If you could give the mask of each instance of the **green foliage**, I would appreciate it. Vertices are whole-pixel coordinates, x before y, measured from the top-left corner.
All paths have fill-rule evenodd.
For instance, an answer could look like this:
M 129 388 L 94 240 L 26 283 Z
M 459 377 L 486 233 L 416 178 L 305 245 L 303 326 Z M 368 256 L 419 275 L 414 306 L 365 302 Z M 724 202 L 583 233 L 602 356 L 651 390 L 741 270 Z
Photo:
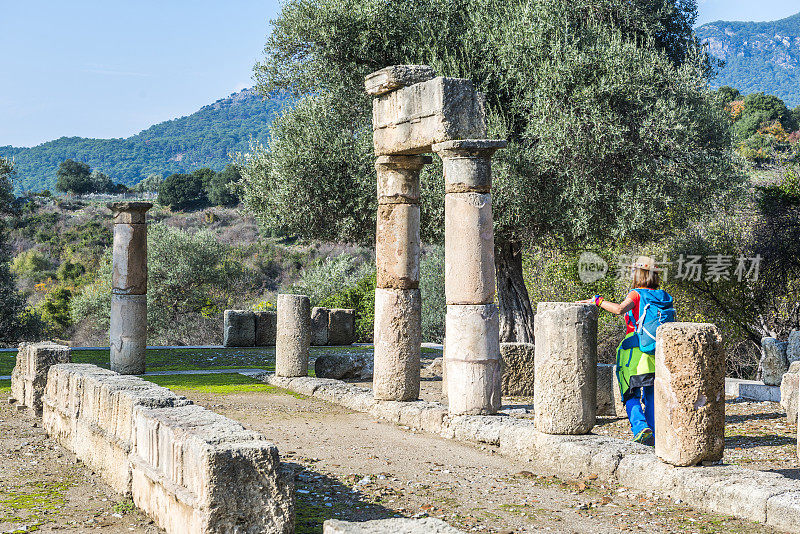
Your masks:
M 206 192 L 209 203 L 215 206 L 234 206 L 238 204 L 239 200 L 237 195 L 233 193 L 231 189 L 233 185 L 241 180 L 241 174 L 236 166 L 229 164 L 222 172 L 216 173 L 211 177 L 206 187 Z
M 207 202 L 204 185 L 202 178 L 202 173 L 196 172 L 189 174 L 174 174 L 167 177 L 159 187 L 158 194 L 158 202 L 163 205 L 175 209 L 197 208 L 205 206 Z
M 423 341 L 441 343 L 445 334 L 444 328 L 446 311 L 446 302 L 444 290 L 444 252 L 443 247 L 433 247 L 424 256 L 420 265 L 420 288 L 422 305 L 421 316 L 421 328 Z
M 739 90 L 729 86 L 722 86 L 717 89 L 716 93 L 720 101 L 723 105 L 727 105 L 734 101 L 741 99 L 742 95 Z
M 690 3 L 658 2 L 672 8 L 660 11 L 650 2 L 521 2 L 416 0 L 403 3 L 294 0 L 286 3 L 267 42 L 265 58 L 255 70 L 260 92 L 285 88 L 307 96 L 274 124 L 269 154 L 257 150 L 242 162 L 244 201 L 267 226 L 305 237 L 368 242 L 373 236 L 375 204 L 370 102 L 363 94 L 363 76 L 388 64 L 429 63 L 444 75 L 468 78 L 487 96 L 491 136 L 509 139 L 510 145 L 495 157 L 494 203 L 497 239 L 517 241 L 524 235 L 542 239 L 554 235 L 572 243 L 661 234 L 717 203 L 720 191 L 732 189 L 740 178 L 731 164 L 729 121 L 704 86 L 706 58 L 693 52 L 678 58 L 670 54 L 691 35 L 683 23 L 692 18 Z M 436 203 L 421 228 L 428 241 L 440 239 L 441 203 Z M 423 199 L 435 201 L 436 196 L 423 194 Z
M 292 293 L 303 294 L 309 297 L 312 306 L 320 306 L 325 299 L 345 288 L 349 288 L 356 285 L 362 279 L 375 269 L 373 263 L 365 263 L 363 259 L 349 254 L 345 253 L 336 256 L 327 258 L 305 268 L 301 273 L 300 278 L 294 285 L 292 289 Z
M 789 132 L 797 130 L 797 124 L 784 102 L 777 97 L 759 92 L 747 95 L 744 100 L 744 111 L 741 118 L 736 123 L 735 129 L 737 138 L 746 139 L 756 134 L 762 126 L 776 121 L 780 122 L 784 129 Z
M 51 329 L 55 333 L 60 335 L 72 324 L 72 320 L 70 312 L 70 304 L 73 294 L 71 290 L 65 287 L 58 287 L 48 292 L 44 299 L 38 304 L 36 308 L 44 321 Z
M 158 192 L 160 186 L 163 182 L 163 176 L 160 174 L 154 173 L 149 175 L 143 180 L 136 185 L 132 190 L 136 192 Z
M 56 171 L 60 163 L 68 158 L 85 162 L 125 185 L 133 186 L 152 173 L 165 175 L 188 172 L 199 167 L 208 167 L 221 171 L 229 162 L 229 154 L 247 150 L 251 139 L 265 143 L 268 136 L 268 128 L 274 116 L 291 101 L 286 95 L 272 94 L 265 100 L 250 91 L 243 91 L 202 108 L 194 114 L 158 124 L 126 139 L 94 139 L 74 137 L 64 137 L 32 148 L 0 147 L 0 157 L 15 158 L 19 174 L 17 189 L 23 192 L 54 188 Z
M 63 192 L 78 194 L 84 194 L 94 192 L 90 166 L 85 163 L 67 159 L 60 164 L 57 173 L 57 177 L 56 190 Z
M 356 314 L 356 342 L 372 342 L 374 327 L 374 311 L 376 280 L 375 272 L 365 276 L 352 285 L 344 288 L 322 300 L 320 306 L 331 308 L 337 308 L 354 309 Z

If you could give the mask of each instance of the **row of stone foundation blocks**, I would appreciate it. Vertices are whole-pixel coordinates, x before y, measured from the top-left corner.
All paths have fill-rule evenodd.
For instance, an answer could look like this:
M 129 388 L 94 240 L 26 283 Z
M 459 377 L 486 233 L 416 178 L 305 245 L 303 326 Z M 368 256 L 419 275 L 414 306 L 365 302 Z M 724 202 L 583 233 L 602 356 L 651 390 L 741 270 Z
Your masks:
M 224 332 L 223 347 L 233 347 L 275 346 L 277 337 L 277 312 L 240 310 L 225 310 L 224 315 Z M 350 345 L 356 342 L 355 327 L 355 310 L 349 309 L 335 309 L 316 307 L 310 310 L 311 330 L 311 345 L 320 346 L 337 346 Z
M 651 448 L 628 441 L 595 435 L 550 435 L 538 431 L 530 421 L 504 416 L 450 416 L 446 407 L 439 403 L 421 401 L 411 402 L 379 401 L 374 399 L 370 390 L 353 386 L 337 380 L 306 377 L 287 378 L 265 375 L 260 378 L 272 385 L 347 407 L 389 422 L 439 435 L 445 438 L 497 446 L 503 455 L 531 462 L 537 472 L 577 478 L 596 475 L 605 482 L 660 494 L 673 499 L 681 499 L 691 506 L 714 513 L 730 515 L 767 524 L 785 531 L 800 531 L 800 481 L 788 479 L 777 473 L 750 470 L 736 466 L 675 467 L 658 459 Z
M 241 424 L 199 406 L 167 389 L 133 376 L 125 376 L 88 364 L 58 363 L 69 360 L 70 348 L 51 344 L 23 345 L 20 349 L 12 380 L 12 396 L 35 413 L 40 405 L 44 428 L 50 437 L 72 452 L 117 492 L 131 495 L 134 503 L 169 533 L 206 533 L 261 532 L 288 534 L 294 531 L 294 475 L 280 460 L 277 448 L 258 433 L 245 429 Z

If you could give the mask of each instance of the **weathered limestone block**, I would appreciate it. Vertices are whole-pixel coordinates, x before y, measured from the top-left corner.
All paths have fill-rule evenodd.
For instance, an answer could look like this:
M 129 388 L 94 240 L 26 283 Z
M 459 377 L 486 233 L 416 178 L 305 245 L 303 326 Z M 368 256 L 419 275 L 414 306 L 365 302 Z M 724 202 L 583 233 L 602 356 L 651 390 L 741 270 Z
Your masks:
M 619 389 L 617 383 L 614 364 L 598 364 L 597 369 L 597 416 L 622 416 L 623 414 L 617 413 L 615 399 L 615 390 Z
M 256 346 L 256 317 L 254 312 L 247 310 L 225 310 L 224 315 L 224 333 L 223 346 L 228 347 L 252 347 Z
M 774 386 L 780 385 L 783 374 L 788 370 L 789 364 L 787 357 L 787 342 L 781 342 L 774 338 L 764 337 L 761 342 L 763 354 L 760 362 L 761 378 L 764 384 Z
M 334 308 L 328 310 L 328 345 L 333 346 L 344 346 L 351 345 L 356 342 L 355 318 L 355 309 L 340 309 Z
M 718 461 L 723 457 L 725 414 L 725 353 L 720 335 L 714 325 L 691 323 L 668 323 L 658 327 L 655 356 L 656 369 L 655 392 L 656 455 L 665 462 L 677 466 L 691 466 L 706 461 Z
M 146 367 L 147 327 L 147 296 L 131 294 L 112 294 L 111 299 L 110 334 L 110 364 L 112 370 L 121 374 L 128 374 L 137 375 L 144 374 Z
M 420 173 L 424 165 L 432 163 L 432 158 L 428 156 L 379 156 L 376 161 L 375 166 L 377 173 L 377 192 L 379 204 L 419 204 L 420 198 Z
M 534 399 L 534 422 L 537 430 L 547 434 L 585 434 L 591 431 L 596 421 L 597 397 L 597 308 L 592 305 L 581 305 L 570 303 L 539 303 L 534 321 L 536 345 Z
M 277 326 L 277 313 L 270 311 L 259 311 L 254 312 L 255 320 L 255 346 L 275 346 L 276 342 Z
M 531 343 L 500 343 L 500 350 L 502 365 L 502 396 L 533 396 L 534 386 L 534 364 L 535 346 Z
M 323 534 L 463 534 L 463 532 L 449 525 L 440 519 L 430 518 L 419 519 L 401 518 L 390 518 L 392 519 L 375 520 L 360 522 L 348 522 L 332 519 L 326 520 L 323 526 Z
M 378 206 L 376 238 L 376 261 L 377 267 L 376 280 L 377 288 L 412 289 L 419 287 L 420 246 L 420 206 L 416 204 L 384 204 Z
M 44 400 L 43 424 L 47 433 L 97 473 L 117 492 L 131 495 L 135 503 L 169 533 L 265 532 L 287 534 L 293 532 L 293 476 L 280 462 L 276 448 L 259 434 L 245 429 L 242 425 L 198 406 L 166 389 L 136 377 L 124 376 L 87 364 L 60 364 L 50 368 Z
M 421 298 L 419 289 L 391 289 L 377 288 L 375 296 L 374 350 L 373 392 L 375 399 L 401 401 L 415 400 L 419 397 L 420 379 L 421 327 Z
M 51 366 L 61 363 L 69 363 L 71 359 L 71 352 L 69 347 L 48 342 L 34 344 L 20 343 L 11 377 L 11 397 L 21 406 L 25 406 L 32 415 L 39 417 L 42 413 L 42 398 L 45 392 L 48 372 Z
M 277 300 L 277 323 L 276 364 L 275 371 L 278 376 L 290 377 L 307 376 L 308 372 L 309 349 L 311 341 L 311 310 L 309 297 L 301 295 L 280 294 Z
M 397 65 L 390 66 L 370 74 L 365 77 L 365 87 L 366 93 L 373 96 L 377 96 L 405 87 L 433 79 L 436 75 L 432 67 L 425 65 Z
M 365 351 L 352 354 L 326 354 L 318 357 L 315 361 L 315 376 L 318 378 L 325 378 L 341 380 L 344 379 L 358 379 L 365 380 L 372 379 L 374 374 L 373 355 Z
M 445 195 L 445 291 L 447 304 L 488 304 L 494 302 L 495 290 L 494 246 L 491 194 L 469 193 L 456 193 Z
M 447 340 L 444 356 L 444 364 L 447 368 L 447 392 L 449 413 L 453 415 L 488 415 L 497 413 L 501 405 L 502 375 L 499 336 L 499 315 L 497 307 L 493 304 L 482 305 L 448 305 L 445 326 Z
M 435 145 L 431 148 L 442 158 L 446 193 L 459 193 L 472 192 L 489 193 L 491 189 L 491 157 L 495 151 L 506 146 L 507 142 L 502 140 L 474 139 L 449 141 Z
M 798 403 L 800 400 L 800 361 L 796 361 L 791 364 L 788 371 L 783 376 L 781 383 L 780 390 L 781 398 L 780 403 L 786 412 L 788 422 L 793 425 L 796 425 L 798 421 Z
M 788 339 L 787 350 L 787 360 L 790 366 L 794 361 L 800 361 L 800 329 L 791 331 Z
M 329 319 L 329 309 L 322 307 L 313 307 L 311 310 L 311 346 L 324 346 L 328 345 L 328 341 L 329 333 L 328 329 Z
M 134 503 L 169 533 L 188 532 L 207 533 L 248 532 L 293 533 L 294 476 L 281 465 L 277 449 L 260 435 L 227 418 L 195 405 L 173 408 L 154 408 L 138 407 L 135 412 L 135 445 L 131 454 L 132 472 L 132 495 Z
M 470 80 L 438 77 L 433 79 L 405 87 L 380 95 L 373 100 L 373 129 L 375 155 L 408 155 L 429 153 L 433 144 L 451 140 L 486 137 L 485 100 L 482 94 L 476 92 Z

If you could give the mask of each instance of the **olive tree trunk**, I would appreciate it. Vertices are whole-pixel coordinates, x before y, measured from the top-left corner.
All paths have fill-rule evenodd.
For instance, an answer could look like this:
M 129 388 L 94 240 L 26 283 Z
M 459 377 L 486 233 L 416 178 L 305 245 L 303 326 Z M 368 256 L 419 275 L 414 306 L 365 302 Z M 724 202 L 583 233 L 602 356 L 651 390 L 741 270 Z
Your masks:
M 522 255 L 522 247 L 520 243 L 496 241 L 495 246 L 495 262 L 500 320 L 500 342 L 523 342 L 534 343 L 533 324 L 534 314 L 523 278 Z

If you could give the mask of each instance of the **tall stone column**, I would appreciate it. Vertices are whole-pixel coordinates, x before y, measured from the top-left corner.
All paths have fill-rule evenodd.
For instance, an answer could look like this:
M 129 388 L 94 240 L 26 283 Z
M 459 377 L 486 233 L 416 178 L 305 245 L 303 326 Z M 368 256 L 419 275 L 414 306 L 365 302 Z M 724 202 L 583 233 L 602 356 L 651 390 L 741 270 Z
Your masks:
M 309 297 L 304 295 L 286 294 L 279 294 L 277 298 L 277 323 L 275 375 L 283 377 L 308 377 L 309 348 L 311 344 L 311 309 Z
M 420 240 L 420 173 L 424 165 L 431 162 L 430 156 L 380 156 L 376 161 L 378 200 L 378 211 L 376 235 L 376 256 L 377 270 L 375 303 L 373 392 L 376 399 L 383 400 L 404 401 L 417 400 L 420 388 L 421 321 L 421 299 L 419 290 Z
M 491 202 L 491 158 L 495 151 L 506 146 L 505 140 L 472 140 L 445 141 L 432 146 L 433 150 L 442 158 L 446 190 L 445 205 L 445 289 L 447 306 L 446 325 L 447 342 L 443 363 L 447 368 L 447 394 L 450 414 L 494 414 L 500 409 L 502 372 L 499 339 L 499 320 L 497 307 L 494 303 L 495 289 L 493 222 Z
M 725 405 L 725 352 L 719 332 L 713 324 L 689 323 L 667 323 L 659 327 L 656 334 L 655 363 L 656 367 L 654 397 L 656 435 L 655 454 L 665 462 L 677 466 L 692 466 L 702 462 L 714 462 L 722 459 L 724 451 Z
M 145 370 L 145 359 L 147 339 L 147 241 L 146 212 L 153 206 L 149 202 L 119 202 L 107 205 L 113 211 L 114 229 L 111 315 L 110 320 L 110 361 L 112 370 L 121 374 L 143 374 Z

